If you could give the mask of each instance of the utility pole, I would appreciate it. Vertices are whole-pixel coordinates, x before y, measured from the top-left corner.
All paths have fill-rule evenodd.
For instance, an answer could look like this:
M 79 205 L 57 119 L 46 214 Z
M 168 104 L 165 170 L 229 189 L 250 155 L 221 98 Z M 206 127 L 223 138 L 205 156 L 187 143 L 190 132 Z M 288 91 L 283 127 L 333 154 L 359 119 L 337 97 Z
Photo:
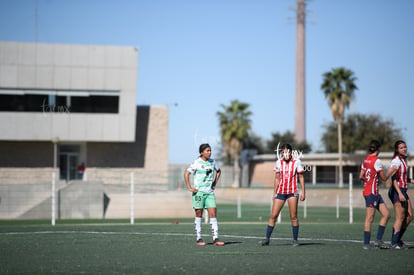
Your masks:
M 305 115 L 306 111 L 305 100 L 306 97 L 305 92 L 305 20 L 306 0 L 297 0 L 297 8 L 296 49 L 296 79 L 295 102 L 295 130 L 294 128 L 295 140 L 297 142 L 304 142 L 306 139 L 306 119 Z

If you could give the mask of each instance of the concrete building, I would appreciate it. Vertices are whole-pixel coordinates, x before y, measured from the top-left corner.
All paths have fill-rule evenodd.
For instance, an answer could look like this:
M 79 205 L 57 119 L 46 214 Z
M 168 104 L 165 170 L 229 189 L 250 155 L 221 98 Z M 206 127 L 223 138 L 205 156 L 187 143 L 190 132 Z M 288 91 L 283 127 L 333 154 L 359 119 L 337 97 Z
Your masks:
M 86 174 L 96 168 L 168 169 L 168 108 L 164 106 L 136 106 L 137 92 L 138 49 L 133 47 L 80 45 L 0 42 L 0 164 L 1 182 L 42 182 L 49 181 L 54 162 L 53 144 L 57 143 L 57 165 L 59 169 L 59 179 L 68 181 L 77 178 L 77 167 L 83 162 L 86 166 Z
M 109 207 L 109 211 L 115 212 L 119 187 L 111 188 L 106 184 L 116 183 L 126 187 L 124 180 L 132 173 L 139 174 L 138 180 L 148 182 L 148 178 L 153 177 L 152 171 L 157 170 L 155 181 L 163 183 L 167 180 L 168 166 L 168 106 L 137 106 L 138 50 L 134 47 L 0 42 L 0 219 L 16 219 L 48 218 L 54 212 L 57 218 L 99 218 L 104 216 Z M 84 174 L 80 175 L 78 168 L 85 164 Z M 56 187 L 56 196 L 51 195 L 51 186 Z M 119 170 L 123 170 L 123 179 L 120 175 Z

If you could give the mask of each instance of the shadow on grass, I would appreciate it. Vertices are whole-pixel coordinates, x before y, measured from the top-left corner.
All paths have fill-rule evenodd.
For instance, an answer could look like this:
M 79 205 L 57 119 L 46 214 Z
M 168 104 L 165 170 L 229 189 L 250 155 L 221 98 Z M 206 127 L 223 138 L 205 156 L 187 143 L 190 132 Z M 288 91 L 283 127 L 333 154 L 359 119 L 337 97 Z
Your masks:
M 325 243 L 313 242 L 300 242 L 298 246 L 295 247 L 310 246 L 322 246 L 326 245 Z M 269 245 L 270 246 L 288 246 L 293 247 L 292 244 L 293 243 L 276 243 L 274 242 Z
M 238 244 L 240 244 L 244 242 L 236 241 L 232 241 L 228 242 L 224 242 L 224 246 Z M 206 244 L 208 245 L 214 246 L 212 245 L 214 245 L 213 242 L 209 242 L 209 243 Z

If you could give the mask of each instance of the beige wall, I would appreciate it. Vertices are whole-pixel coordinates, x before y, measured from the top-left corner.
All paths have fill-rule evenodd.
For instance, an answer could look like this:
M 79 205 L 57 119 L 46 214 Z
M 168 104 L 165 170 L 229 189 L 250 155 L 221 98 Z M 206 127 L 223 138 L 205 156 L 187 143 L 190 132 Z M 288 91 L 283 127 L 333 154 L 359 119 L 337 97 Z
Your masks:
M 163 171 L 168 170 L 168 141 L 169 121 L 168 119 L 169 115 L 167 106 L 151 106 L 149 114 L 149 124 L 146 144 L 145 161 L 145 168 L 149 170 L 159 170 Z
M 159 178 L 158 183 L 165 183 L 169 167 L 168 160 L 168 106 L 138 106 L 137 112 L 136 138 L 135 142 L 107 142 L 87 143 L 86 148 L 87 152 L 86 171 L 88 180 L 100 179 L 105 183 L 129 183 L 130 172 L 137 172 L 141 174 L 150 173 L 144 177 L 149 177 L 154 181 L 154 175 Z M 51 182 L 52 178 L 53 156 L 53 145 L 49 142 L 0 142 L 0 153 L 3 153 L 0 168 L 0 184 L 21 184 L 45 182 Z

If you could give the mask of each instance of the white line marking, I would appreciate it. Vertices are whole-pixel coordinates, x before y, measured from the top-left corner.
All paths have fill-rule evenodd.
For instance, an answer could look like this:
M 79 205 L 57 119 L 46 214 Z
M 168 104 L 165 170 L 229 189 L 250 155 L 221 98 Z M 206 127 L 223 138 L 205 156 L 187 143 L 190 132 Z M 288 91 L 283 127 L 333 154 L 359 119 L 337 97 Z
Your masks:
M 28 235 L 33 234 L 31 235 L 54 234 L 84 234 L 107 235 L 143 235 L 166 236 L 194 236 L 194 234 L 176 233 L 159 233 L 155 232 L 151 233 L 145 232 L 121 232 L 99 231 L 38 231 L 36 232 L 6 232 L 0 233 L 0 235 Z M 316 238 L 299 238 L 300 241 L 312 241 L 333 242 L 358 243 L 362 243 L 362 240 L 342 239 L 317 238 Z M 231 235 L 227 235 L 221 234 L 223 235 L 219 235 L 224 238 L 245 239 L 256 239 L 260 240 L 264 237 L 256 236 L 249 236 Z M 277 240 L 288 241 L 292 238 L 282 238 L 274 237 L 270 240 Z M 411 245 L 408 242 L 407 245 Z

